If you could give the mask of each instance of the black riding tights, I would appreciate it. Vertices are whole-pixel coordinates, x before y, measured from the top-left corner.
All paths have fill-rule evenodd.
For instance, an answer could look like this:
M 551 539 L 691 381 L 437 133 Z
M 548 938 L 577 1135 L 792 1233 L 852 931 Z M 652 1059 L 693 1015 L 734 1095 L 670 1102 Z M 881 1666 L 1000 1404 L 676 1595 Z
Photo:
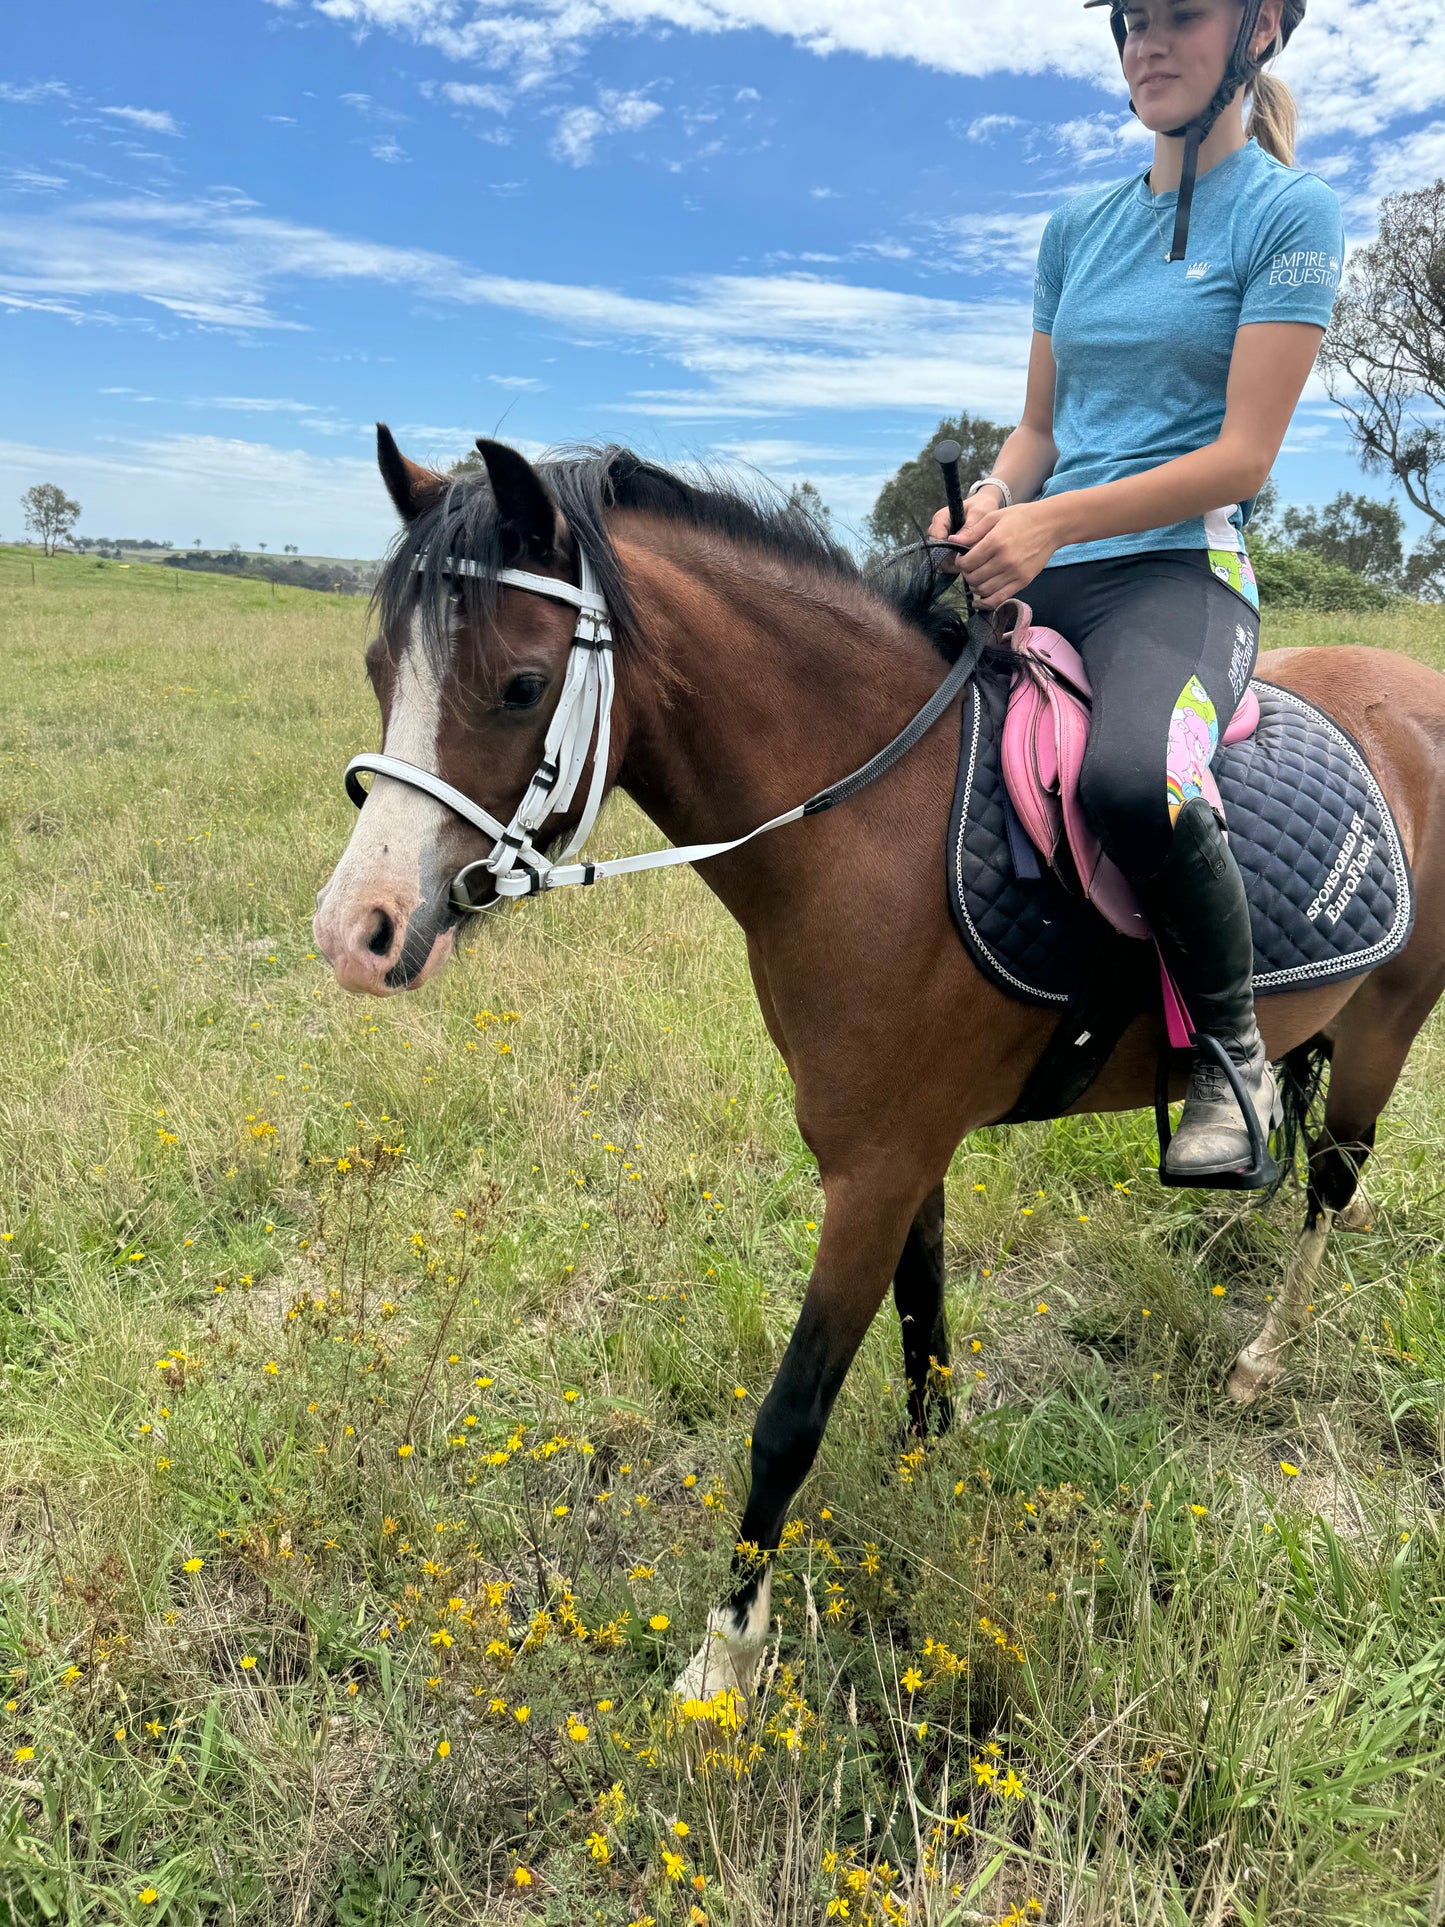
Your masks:
M 1148 879 L 1165 863 L 1179 806 L 1200 791 L 1198 779 L 1248 684 L 1258 650 L 1258 612 L 1217 568 L 1238 574 L 1242 558 L 1201 549 L 1160 551 L 1048 568 L 1019 593 L 1036 623 L 1059 631 L 1080 653 L 1093 689 L 1092 725 L 1079 783 L 1083 812 L 1108 855 L 1130 879 Z

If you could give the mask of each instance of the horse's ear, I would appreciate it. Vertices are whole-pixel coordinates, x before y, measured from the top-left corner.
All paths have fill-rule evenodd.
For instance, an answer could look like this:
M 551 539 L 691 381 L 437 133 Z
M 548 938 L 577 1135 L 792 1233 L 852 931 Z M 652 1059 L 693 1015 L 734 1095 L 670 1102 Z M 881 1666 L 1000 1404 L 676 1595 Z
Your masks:
M 408 460 L 401 452 L 387 424 L 377 423 L 377 458 L 382 477 L 397 511 L 405 522 L 412 522 L 433 503 L 446 485 L 444 478 Z
M 479 437 L 475 443 L 487 470 L 504 534 L 509 535 L 519 548 L 539 561 L 548 560 L 554 552 L 557 538 L 557 508 L 537 472 L 521 453 L 501 442 Z

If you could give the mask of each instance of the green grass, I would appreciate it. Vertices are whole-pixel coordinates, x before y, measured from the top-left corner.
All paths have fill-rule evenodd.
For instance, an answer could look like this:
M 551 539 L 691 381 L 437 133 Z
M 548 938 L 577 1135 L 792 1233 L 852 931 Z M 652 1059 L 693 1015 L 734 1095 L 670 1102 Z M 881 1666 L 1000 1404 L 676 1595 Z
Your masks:
M 0 1262 L 0 1902 L 16 1922 L 679 1922 L 1300 1923 L 1438 1922 L 1445 1834 L 1439 1682 L 1445 1662 L 1439 1226 L 1445 1075 L 1438 1022 L 1418 1043 L 1369 1171 L 1379 1230 L 1336 1243 L 1289 1390 L 1244 1417 L 1223 1407 L 1221 1372 L 1277 1282 L 1299 1207 L 1160 1192 L 1142 1116 L 979 1133 L 950 1174 L 949 1284 L 964 1420 L 926 1453 L 904 1452 L 897 1328 L 881 1317 L 849 1379 L 779 1563 L 780 1644 L 751 1721 L 704 1739 L 666 1693 L 727 1571 L 753 1414 L 796 1314 L 822 1199 L 749 989 L 740 935 L 690 873 L 559 895 L 485 924 L 434 987 L 382 1005 L 344 999 L 311 951 L 309 909 L 351 826 L 339 770 L 374 734 L 359 603 L 134 567 L 0 553 L 3 857 Z M 1362 640 L 1445 664 L 1445 621 L 1410 612 L 1271 623 L 1269 641 Z M 626 849 L 652 832 L 617 805 L 599 842 Z

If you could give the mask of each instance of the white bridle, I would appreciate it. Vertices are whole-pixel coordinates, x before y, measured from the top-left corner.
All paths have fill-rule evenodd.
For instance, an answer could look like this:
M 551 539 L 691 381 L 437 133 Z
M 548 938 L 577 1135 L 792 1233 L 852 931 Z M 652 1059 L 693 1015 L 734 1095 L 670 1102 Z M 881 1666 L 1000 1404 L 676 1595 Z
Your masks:
M 451 881 L 451 905 L 464 915 L 487 907 L 498 899 L 520 897 L 571 885 L 590 885 L 606 877 L 700 861 L 734 850 L 768 831 L 829 809 L 878 777 L 925 733 L 972 674 L 986 637 L 974 636 L 930 699 L 893 741 L 855 773 L 733 840 L 671 848 L 597 862 L 556 862 L 535 848 L 534 839 L 549 817 L 568 808 L 578 790 L 590 748 L 594 752 L 592 777 L 581 816 L 561 856 L 568 857 L 581 850 L 593 828 L 604 797 L 611 736 L 611 710 L 615 689 L 610 618 L 589 560 L 581 554 L 580 586 L 510 567 L 490 572 L 467 558 L 446 558 L 442 572 L 484 578 L 576 607 L 578 615 L 558 703 L 544 739 L 543 758 L 510 822 L 505 823 L 434 773 L 384 753 L 357 755 L 347 765 L 343 779 L 350 799 L 360 808 L 370 794 L 359 778 L 362 771 L 385 776 L 433 797 L 494 841 L 489 855 L 463 867 Z M 470 894 L 470 879 L 479 873 L 491 878 L 493 895 L 479 903 Z

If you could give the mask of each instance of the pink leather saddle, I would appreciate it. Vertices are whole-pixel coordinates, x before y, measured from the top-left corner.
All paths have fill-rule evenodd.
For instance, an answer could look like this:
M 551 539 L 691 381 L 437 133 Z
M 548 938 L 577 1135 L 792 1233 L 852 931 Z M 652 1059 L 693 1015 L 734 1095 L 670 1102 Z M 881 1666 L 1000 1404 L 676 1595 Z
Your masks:
M 1125 877 L 1104 853 L 1084 817 L 1079 798 L 1079 777 L 1089 734 L 1092 692 L 1079 652 L 1058 632 L 1033 625 L 1030 608 L 1016 600 L 997 612 L 996 634 L 1013 651 L 1015 663 L 1001 745 L 1002 770 L 1009 798 L 1026 834 L 1044 862 L 1067 880 L 1068 857 L 1084 895 L 1117 930 L 1130 937 L 1151 938 L 1149 922 Z M 1236 744 L 1252 736 L 1259 723 L 1259 701 L 1249 688 L 1222 735 L 1222 744 Z M 1205 771 L 1202 789 L 1223 822 L 1225 812 L 1212 774 Z M 1166 1005 L 1172 989 L 1166 977 Z

